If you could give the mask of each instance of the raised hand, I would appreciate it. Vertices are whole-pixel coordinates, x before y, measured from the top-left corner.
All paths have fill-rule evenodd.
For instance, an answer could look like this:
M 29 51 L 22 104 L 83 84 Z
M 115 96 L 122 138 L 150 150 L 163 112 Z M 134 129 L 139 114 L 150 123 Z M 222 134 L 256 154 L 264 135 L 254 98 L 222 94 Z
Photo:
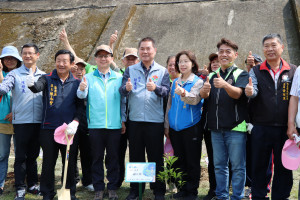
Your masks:
M 209 81 L 209 77 L 207 77 L 206 81 L 204 83 L 202 89 L 203 87 L 203 92 L 208 93 L 209 93 L 211 89 L 211 85 Z
M 128 80 L 126 83 L 126 90 L 129 92 L 132 90 L 133 86 L 129 77 Z
M 219 71 L 217 74 L 217 78 L 214 78 L 213 82 L 215 87 L 218 88 L 224 88 L 226 86 L 227 82 L 220 76 Z
M 119 31 L 115 30 L 114 34 L 111 35 L 110 40 L 110 45 L 113 45 L 116 41 L 118 37 L 118 32 Z
M 248 97 L 253 95 L 254 91 L 252 80 L 251 76 L 250 78 L 249 76 L 249 82 L 246 86 L 245 91 L 246 96 L 248 96 Z
M 87 87 L 87 81 L 85 76 L 84 75 L 83 80 L 80 84 L 79 87 L 81 91 L 84 91 Z
M 251 51 L 249 51 L 249 54 L 247 58 L 247 66 L 248 64 L 251 69 L 254 65 L 255 67 L 255 61 L 254 56 L 253 56 Z
M 202 75 L 207 76 L 209 73 L 208 68 L 205 64 L 204 67 L 202 71 Z
M 149 78 L 149 81 L 146 85 L 147 90 L 150 91 L 154 91 L 156 89 L 156 85 L 155 84 L 152 80 L 153 79 Z
M 64 42 L 68 40 L 68 38 L 67 34 L 65 30 L 65 28 L 63 28 L 59 35 L 59 39 Z
M 179 86 L 177 80 L 175 83 L 175 93 L 179 95 L 182 95 L 183 94 L 185 90 L 181 87 Z
M 30 68 L 29 71 L 29 75 L 27 75 L 26 79 L 26 83 L 28 87 L 30 87 L 34 86 L 34 77 L 32 68 Z

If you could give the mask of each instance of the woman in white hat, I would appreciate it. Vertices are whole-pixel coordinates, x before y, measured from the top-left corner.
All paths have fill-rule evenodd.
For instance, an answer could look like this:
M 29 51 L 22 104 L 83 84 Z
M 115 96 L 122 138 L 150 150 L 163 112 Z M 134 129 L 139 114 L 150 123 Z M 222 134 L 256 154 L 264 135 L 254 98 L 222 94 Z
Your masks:
M 1 109 L 0 116 L 0 195 L 2 195 L 8 167 L 8 161 L 10 150 L 11 138 L 13 134 L 13 127 L 11 123 L 12 118 L 11 107 L 11 94 L 7 93 L 6 95 L 0 96 L 0 111 Z M 21 66 L 22 59 L 19 55 L 17 48 L 11 46 L 7 46 L 3 48 L 0 58 L 0 84 L 6 75 L 11 71 Z

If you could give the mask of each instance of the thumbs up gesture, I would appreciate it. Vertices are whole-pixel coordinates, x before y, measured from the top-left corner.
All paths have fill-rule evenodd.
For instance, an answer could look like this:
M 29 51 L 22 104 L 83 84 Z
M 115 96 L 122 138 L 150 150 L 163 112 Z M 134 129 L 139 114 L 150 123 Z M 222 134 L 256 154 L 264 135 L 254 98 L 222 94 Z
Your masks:
M 253 56 L 251 51 L 249 51 L 249 54 L 247 58 L 247 63 L 246 64 L 250 67 L 248 68 L 253 68 L 251 67 L 255 66 L 255 61 L 254 56 Z
M 186 91 L 181 87 L 179 86 L 177 80 L 175 83 L 175 93 L 179 95 L 181 95 Z
M 154 91 L 156 89 L 156 85 L 155 84 L 152 80 L 153 79 L 149 78 L 149 81 L 146 85 L 147 90 L 150 91 Z
M 213 82 L 215 87 L 218 88 L 224 88 L 226 86 L 227 82 L 220 76 L 219 71 L 217 74 L 217 78 L 214 78 Z
M 251 96 L 253 95 L 254 91 L 253 85 L 251 77 L 249 77 L 249 82 L 246 86 L 245 91 L 246 96 L 250 97 Z
M 205 64 L 204 67 L 202 71 L 202 75 L 207 76 L 209 73 L 208 68 Z
M 119 31 L 115 30 L 114 34 L 111 35 L 109 44 L 112 45 L 115 43 L 118 37 L 118 32 Z
M 211 86 L 210 82 L 209 81 L 209 77 L 207 77 L 206 81 L 204 83 L 202 89 L 203 87 L 203 92 L 208 93 L 210 92 Z
M 85 76 L 84 76 L 82 81 L 79 86 L 80 90 L 83 91 L 87 88 L 87 81 Z
M 133 86 L 129 77 L 128 80 L 126 83 L 126 90 L 129 92 L 132 90 Z
M 34 86 L 34 77 L 32 68 L 30 68 L 29 71 L 29 75 L 27 75 L 26 79 L 26 83 L 28 87 L 30 87 Z

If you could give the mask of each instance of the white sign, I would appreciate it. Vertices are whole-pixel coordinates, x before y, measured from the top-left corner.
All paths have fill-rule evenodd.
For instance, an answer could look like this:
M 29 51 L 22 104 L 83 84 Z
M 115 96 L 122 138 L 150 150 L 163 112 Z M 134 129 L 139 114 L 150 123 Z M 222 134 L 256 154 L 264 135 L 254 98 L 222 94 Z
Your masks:
M 156 163 L 152 162 L 148 163 L 142 163 L 132 162 L 128 162 L 130 163 L 126 163 L 126 167 L 125 182 L 155 182 L 156 174 Z

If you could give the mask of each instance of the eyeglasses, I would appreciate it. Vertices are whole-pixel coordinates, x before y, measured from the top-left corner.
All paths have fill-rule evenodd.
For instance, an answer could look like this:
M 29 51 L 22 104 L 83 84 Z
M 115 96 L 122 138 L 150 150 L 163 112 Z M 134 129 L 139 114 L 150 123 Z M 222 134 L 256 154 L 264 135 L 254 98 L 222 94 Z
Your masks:
M 191 62 L 191 61 L 186 60 L 184 61 L 179 61 L 178 64 L 179 65 L 187 64 Z
M 109 54 L 105 55 L 97 55 L 96 58 L 101 58 L 99 59 L 104 58 L 108 58 L 112 56 Z
M 37 53 L 29 52 L 22 52 L 22 55 L 27 56 L 27 55 L 31 56 Z

